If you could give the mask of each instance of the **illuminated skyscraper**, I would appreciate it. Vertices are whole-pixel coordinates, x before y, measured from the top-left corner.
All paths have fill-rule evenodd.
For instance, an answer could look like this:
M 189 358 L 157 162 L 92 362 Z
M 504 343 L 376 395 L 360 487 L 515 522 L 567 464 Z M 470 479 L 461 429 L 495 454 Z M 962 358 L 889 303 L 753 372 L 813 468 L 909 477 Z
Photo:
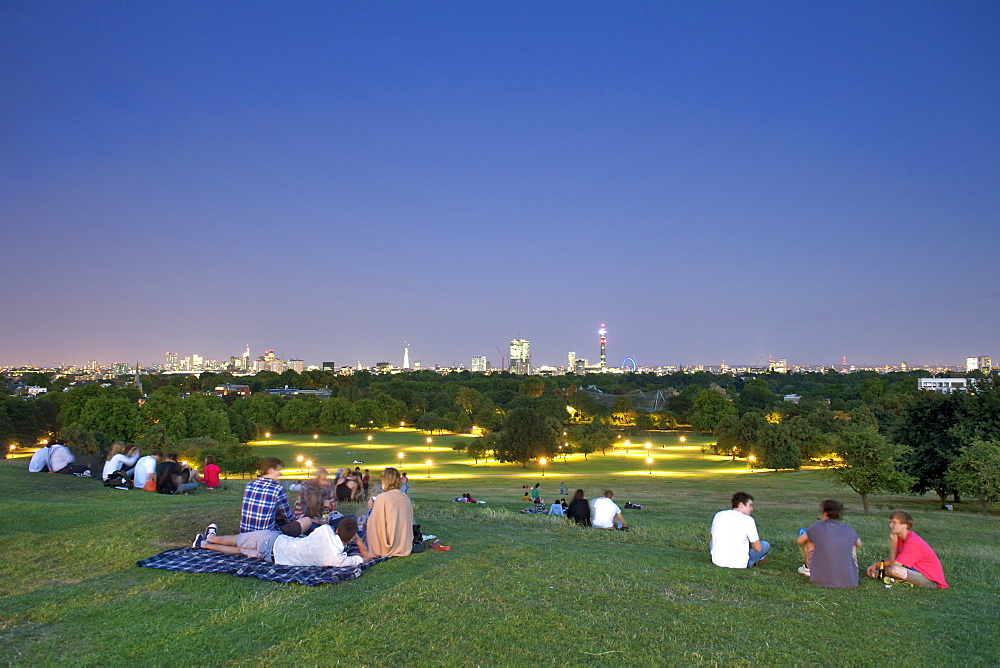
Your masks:
M 403 363 L 402 367 L 405 371 L 410 369 L 410 365 L 408 347 L 408 342 L 404 342 L 404 352 Z
M 488 371 L 488 364 L 486 356 L 473 356 L 471 360 L 471 371 L 476 372 L 484 372 Z
M 523 339 L 510 340 L 509 353 L 509 369 L 512 373 L 525 375 L 531 373 L 530 354 L 530 341 Z

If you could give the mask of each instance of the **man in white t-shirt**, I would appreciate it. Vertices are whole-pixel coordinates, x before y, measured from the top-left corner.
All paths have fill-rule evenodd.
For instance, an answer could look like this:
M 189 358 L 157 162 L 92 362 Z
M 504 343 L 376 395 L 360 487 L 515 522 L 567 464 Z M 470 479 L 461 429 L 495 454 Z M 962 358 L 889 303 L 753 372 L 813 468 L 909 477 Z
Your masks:
M 711 557 L 714 564 L 721 567 L 742 569 L 754 566 L 764 558 L 770 547 L 768 542 L 760 540 L 754 520 L 751 516 L 754 508 L 752 495 L 739 491 L 731 497 L 731 509 L 718 512 L 715 516 L 711 527 L 710 542 Z
M 49 447 L 49 458 L 48 465 L 50 473 L 75 473 L 75 468 L 73 465 L 75 461 L 75 456 L 69 448 L 65 444 L 60 441 L 56 441 Z
M 149 479 L 155 479 L 156 466 L 162 460 L 162 452 L 159 450 L 155 450 L 150 454 L 139 458 L 135 465 L 133 482 L 136 489 L 143 489 Z
M 32 456 L 29 462 L 28 471 L 34 473 L 48 471 L 49 456 L 50 448 L 48 444 L 43 447 L 38 449 Z
M 614 495 L 612 490 L 609 489 L 604 491 L 603 496 L 595 499 L 592 508 L 592 526 L 605 529 L 627 530 L 628 528 L 621 514 L 621 510 L 613 500 Z
M 215 524 L 211 525 L 205 534 L 199 534 L 193 543 L 193 547 L 263 559 L 281 565 L 335 567 L 358 566 L 374 558 L 363 541 L 357 538 L 358 521 L 352 516 L 347 516 L 338 523 L 336 531 L 328 524 L 321 525 L 306 536 L 295 537 L 284 535 L 280 531 L 262 530 L 246 532 L 236 535 L 218 535 L 214 534 Z M 360 555 L 346 555 L 346 547 L 353 541 L 358 547 Z

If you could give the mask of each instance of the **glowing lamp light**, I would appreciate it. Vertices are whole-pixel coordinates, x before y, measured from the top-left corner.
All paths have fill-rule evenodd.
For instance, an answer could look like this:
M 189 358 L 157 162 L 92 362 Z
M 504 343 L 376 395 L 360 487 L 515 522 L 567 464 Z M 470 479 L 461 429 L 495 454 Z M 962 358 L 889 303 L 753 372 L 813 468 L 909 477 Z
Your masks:
M 756 461 L 756 457 L 754 455 L 750 455 L 748 458 L 748 460 L 752 462 L 755 461 Z
M 653 462 L 653 458 L 652 457 L 648 457 L 647 456 L 646 461 L 648 468 L 649 475 L 651 475 L 651 466 Z
M 425 463 L 427 467 L 427 477 L 429 480 L 430 476 L 430 468 L 432 464 L 432 460 L 428 459 Z
M 318 434 L 315 434 L 313 435 L 314 441 L 318 439 Z
M 680 442 L 682 443 L 686 442 L 686 437 L 684 436 L 680 436 L 679 439 Z
M 399 452 L 397 455 L 398 458 L 401 462 L 405 454 L 403 452 Z
M 304 458 L 302 455 L 300 455 L 296 458 L 299 463 L 303 462 Z
M 403 421 L 400 422 L 400 427 L 404 427 L 405 426 L 405 422 Z
M 373 440 L 373 436 L 368 434 L 367 439 L 369 442 Z
M 543 478 L 545 474 L 545 464 L 547 463 L 547 459 L 545 458 L 540 458 L 539 461 L 542 470 L 542 474 Z

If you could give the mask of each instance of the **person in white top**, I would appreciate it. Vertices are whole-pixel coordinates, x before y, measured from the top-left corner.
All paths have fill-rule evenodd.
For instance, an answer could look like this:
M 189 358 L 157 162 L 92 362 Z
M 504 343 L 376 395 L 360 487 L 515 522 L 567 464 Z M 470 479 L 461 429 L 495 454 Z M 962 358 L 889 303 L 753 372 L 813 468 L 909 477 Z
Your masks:
M 306 536 L 293 537 L 285 535 L 278 531 L 261 530 L 232 535 L 217 535 L 213 533 L 215 525 L 211 525 L 206 534 L 199 534 L 194 541 L 193 547 L 263 559 L 281 565 L 335 567 L 358 566 L 371 560 L 372 556 L 364 542 L 357 538 L 358 521 L 352 516 L 342 518 L 335 531 L 329 524 L 321 525 Z M 346 555 L 346 547 L 353 541 L 358 547 L 360 555 Z
M 69 448 L 59 440 L 49 446 L 49 462 L 48 464 L 50 473 L 74 473 L 74 468 L 75 456 Z
M 35 473 L 48 471 L 49 455 L 50 449 L 48 444 L 37 450 L 31 457 L 28 467 L 28 471 Z
M 109 453 L 103 468 L 102 480 L 106 480 L 110 475 L 116 471 L 122 470 L 131 476 L 133 472 L 133 468 L 140 456 L 139 448 L 133 445 L 127 446 L 122 442 L 116 442 Z
M 625 522 L 621 513 L 621 509 L 613 501 L 614 495 L 612 490 L 608 489 L 603 492 L 603 496 L 595 499 L 592 506 L 592 526 L 606 529 L 627 530 L 628 526 Z
M 752 496 L 743 492 L 738 492 L 731 497 L 731 509 L 718 512 L 715 516 L 711 527 L 710 542 L 711 557 L 714 564 L 721 567 L 742 569 L 751 567 L 763 560 L 770 547 L 768 542 L 760 540 L 754 519 L 750 516 L 754 509 Z
M 135 465 L 133 482 L 136 489 L 142 489 L 150 478 L 155 479 L 155 472 L 157 463 L 162 459 L 162 452 L 159 450 L 154 450 L 151 454 L 139 458 Z

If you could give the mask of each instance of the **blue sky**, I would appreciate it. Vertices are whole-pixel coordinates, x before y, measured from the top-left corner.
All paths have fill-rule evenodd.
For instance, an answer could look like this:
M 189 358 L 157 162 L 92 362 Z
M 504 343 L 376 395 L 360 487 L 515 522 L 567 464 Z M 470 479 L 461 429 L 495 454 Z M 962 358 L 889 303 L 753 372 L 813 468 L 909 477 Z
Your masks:
M 206 3 L 9 2 L 0 10 L 0 235 L 0 364 L 158 360 L 166 350 L 224 359 L 249 343 L 255 356 L 266 349 L 311 362 L 401 362 L 404 339 L 424 365 L 464 363 L 483 353 L 495 364 L 510 338 L 529 338 L 536 364 L 562 364 L 568 351 L 596 360 L 598 327 L 607 322 L 611 364 L 631 355 L 641 364 L 750 363 L 770 355 L 797 363 L 961 363 L 968 355 L 999 355 L 1000 127 L 1000 5 L 989 2 L 736 3 Z

